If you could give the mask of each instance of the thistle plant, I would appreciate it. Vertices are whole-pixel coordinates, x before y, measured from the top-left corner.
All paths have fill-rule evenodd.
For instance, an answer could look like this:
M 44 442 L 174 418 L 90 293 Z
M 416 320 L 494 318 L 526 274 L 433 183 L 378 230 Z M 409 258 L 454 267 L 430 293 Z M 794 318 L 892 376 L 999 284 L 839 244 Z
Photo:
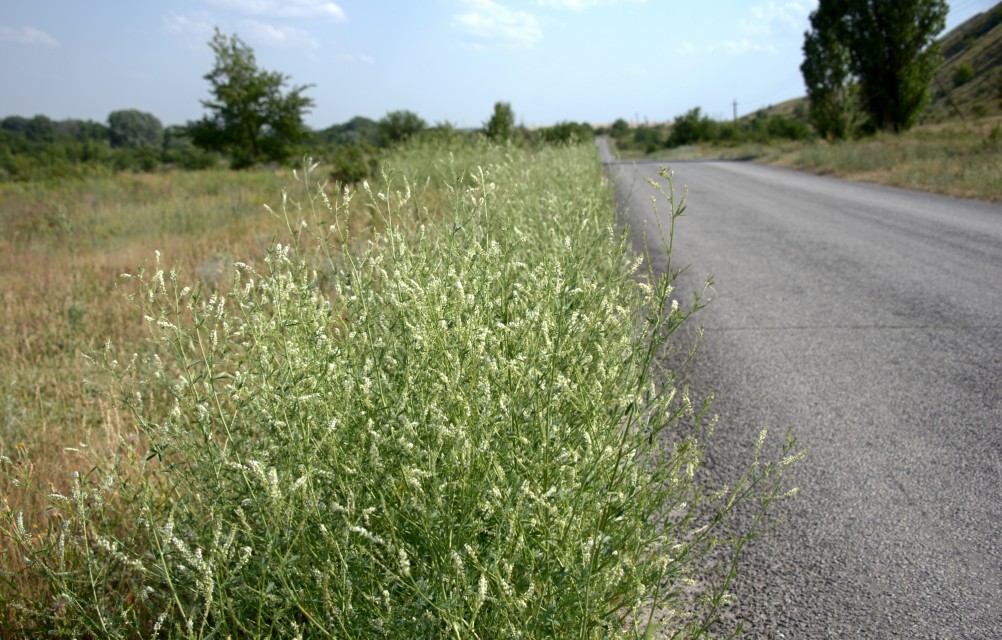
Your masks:
M 328 189 L 313 182 L 316 166 L 304 166 L 301 194 L 275 210 L 287 235 L 256 264 L 235 263 L 228 293 L 210 292 L 157 261 L 128 278 L 131 299 L 150 327 L 149 349 L 126 363 L 113 362 L 110 349 L 94 359 L 113 373 L 146 449 L 124 446 L 115 461 L 97 461 L 91 475 L 74 477 L 71 495 L 49 496 L 61 515 L 39 536 L 26 531 L 21 514 L 5 512 L 1 526 L 49 589 L 12 603 L 25 630 L 100 637 L 568 638 L 698 636 L 714 629 L 742 547 L 766 523 L 769 504 L 787 493 L 782 471 L 799 459 L 791 439 L 777 461 L 749 460 L 749 471 L 734 488 L 708 486 L 699 469 L 713 423 L 708 403 L 692 397 L 668 362 L 673 336 L 704 303 L 679 304 L 673 288 L 677 270 L 659 277 L 628 251 L 625 233 L 616 231 L 610 192 L 590 148 L 578 146 L 531 150 L 486 145 L 459 150 L 433 163 L 445 178 L 388 172 L 378 187 Z M 360 249 L 348 231 L 356 197 L 384 231 Z M 675 220 L 685 212 L 666 171 L 659 187 L 670 202 L 662 249 L 671 253 Z M 748 530 L 734 532 L 729 516 L 737 504 L 751 502 L 757 514 Z M 26 473 L 18 461 L 3 460 L 6 474 Z M 432 181 L 445 189 L 431 198 Z

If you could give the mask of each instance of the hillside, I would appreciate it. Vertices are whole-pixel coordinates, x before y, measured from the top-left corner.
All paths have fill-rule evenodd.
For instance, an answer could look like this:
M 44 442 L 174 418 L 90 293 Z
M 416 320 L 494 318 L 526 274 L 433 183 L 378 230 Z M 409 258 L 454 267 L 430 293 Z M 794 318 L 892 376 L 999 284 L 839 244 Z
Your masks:
M 1002 2 L 993 8 L 977 15 L 947 33 L 940 41 L 944 61 L 933 82 L 933 97 L 925 117 L 926 122 L 936 122 L 960 118 L 967 119 L 1002 113 Z
M 923 123 L 937 123 L 957 119 L 969 120 L 1002 113 L 1002 1 L 993 8 L 978 14 L 945 34 L 940 40 L 943 62 L 932 83 L 932 99 L 923 118 Z M 789 116 L 806 108 L 806 97 L 798 97 L 758 111 L 745 117 L 752 117 L 760 114 Z

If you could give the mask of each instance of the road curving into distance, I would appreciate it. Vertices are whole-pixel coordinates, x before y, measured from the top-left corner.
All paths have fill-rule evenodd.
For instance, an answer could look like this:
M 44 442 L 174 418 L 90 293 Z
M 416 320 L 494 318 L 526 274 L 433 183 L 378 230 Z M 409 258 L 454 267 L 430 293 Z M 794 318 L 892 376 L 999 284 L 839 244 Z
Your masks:
M 679 293 L 698 289 L 707 273 L 714 276 L 713 302 L 695 321 L 705 327 L 704 342 L 689 380 L 698 396 L 715 394 L 714 409 L 721 419 L 711 442 L 708 468 L 722 480 L 732 481 L 748 462 L 759 428 L 770 425 L 776 443 L 790 425 L 811 454 L 790 475 L 801 494 L 781 506 L 782 524 L 747 550 L 731 614 L 743 622 L 748 638 L 1002 638 L 1002 210 L 1000 206 L 823 177 L 740 162 L 677 162 L 670 164 L 678 191 L 688 186 L 688 209 L 678 226 L 673 264 L 690 264 Z M 615 185 L 623 221 L 630 225 L 637 248 L 645 226 L 653 230 L 652 189 L 642 178 L 656 177 L 659 163 L 615 163 L 600 140 L 600 152 Z

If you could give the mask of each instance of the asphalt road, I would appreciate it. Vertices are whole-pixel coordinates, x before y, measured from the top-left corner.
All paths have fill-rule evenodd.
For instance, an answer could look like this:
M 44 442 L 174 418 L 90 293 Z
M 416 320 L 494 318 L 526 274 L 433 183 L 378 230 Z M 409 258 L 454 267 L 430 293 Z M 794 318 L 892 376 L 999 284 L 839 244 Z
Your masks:
M 802 491 L 780 509 L 785 521 L 747 552 L 731 615 L 743 621 L 749 638 L 1002 638 L 1002 207 L 734 162 L 679 162 L 672 164 L 677 188 L 688 185 L 688 211 L 678 227 L 673 264 L 691 265 L 680 289 L 694 291 L 707 273 L 715 277 L 713 301 L 697 320 L 707 331 L 689 383 L 702 396 L 713 392 L 720 422 L 710 446 L 709 468 L 723 480 L 732 479 L 747 464 L 758 430 L 767 424 L 778 441 L 788 425 L 810 450 L 809 458 L 793 470 L 791 480 Z M 658 163 L 612 164 L 607 167 L 616 184 L 623 220 L 636 231 L 652 223 L 651 189 L 641 178 L 656 176 Z

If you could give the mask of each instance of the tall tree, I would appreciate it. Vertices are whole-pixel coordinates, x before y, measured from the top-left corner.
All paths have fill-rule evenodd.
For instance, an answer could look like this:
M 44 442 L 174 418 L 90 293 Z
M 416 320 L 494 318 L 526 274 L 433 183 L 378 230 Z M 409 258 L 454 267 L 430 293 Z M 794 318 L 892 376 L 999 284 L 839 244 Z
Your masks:
M 492 140 L 500 142 L 506 141 L 511 139 L 513 135 L 515 127 L 515 115 L 510 103 L 500 101 L 495 103 L 493 114 L 485 126 L 485 135 Z
M 208 150 L 224 151 L 230 155 L 235 167 L 247 166 L 261 160 L 286 160 L 291 154 L 293 146 L 304 138 L 306 131 L 302 116 L 315 104 L 312 99 L 304 95 L 309 85 L 292 87 L 283 93 L 289 77 L 280 73 L 263 70 L 257 67 L 253 50 L 235 35 L 227 37 L 217 28 L 209 45 L 215 55 L 215 67 L 203 77 L 210 83 L 212 99 L 201 102 L 210 114 L 189 126 L 194 144 Z
M 853 66 L 860 79 L 861 98 L 874 126 L 891 131 L 906 130 L 914 125 L 929 99 L 929 85 L 940 58 L 937 36 L 944 28 L 949 5 L 943 0 L 854 0 L 846 22 L 846 41 L 852 56 Z
M 164 130 L 161 121 L 152 114 L 133 109 L 113 111 L 108 115 L 108 124 L 111 143 L 113 147 L 144 148 L 162 148 L 164 141 Z
M 806 33 L 803 48 L 804 60 L 800 67 L 807 90 L 809 105 L 809 118 L 820 136 L 830 139 L 841 139 L 849 137 L 855 128 L 858 108 L 858 97 L 857 84 L 851 70 L 851 61 L 848 48 L 842 40 L 845 16 L 845 8 L 834 2 L 823 2 L 810 16 L 811 30 Z
M 415 136 L 425 130 L 427 123 L 415 113 L 408 110 L 400 110 L 387 113 L 377 124 L 377 136 L 380 146 L 390 147 L 405 141 L 410 138 Z
M 816 57 L 831 55 L 831 47 L 822 46 L 827 33 L 845 48 L 849 57 L 849 69 L 858 80 L 861 102 L 873 127 L 895 132 L 908 129 L 915 124 L 929 98 L 929 84 L 940 58 L 936 36 L 944 29 L 948 6 L 945 0 L 821 0 L 817 10 L 812 16 L 812 30 L 805 35 L 805 56 L 814 58 L 813 62 L 805 60 L 808 66 L 825 64 Z M 816 25 L 815 15 L 821 22 Z
M 860 100 L 870 119 L 871 126 L 889 131 L 901 131 L 911 128 L 917 121 L 929 99 L 929 84 L 940 60 L 939 45 L 935 39 L 946 25 L 946 15 L 949 9 L 945 0 L 822 0 L 812 18 L 812 30 L 805 35 L 805 63 L 809 69 L 824 68 L 827 63 L 823 58 L 835 50 L 825 44 L 833 37 L 849 54 L 849 68 L 859 82 Z M 805 80 L 810 88 L 809 72 L 805 70 Z

